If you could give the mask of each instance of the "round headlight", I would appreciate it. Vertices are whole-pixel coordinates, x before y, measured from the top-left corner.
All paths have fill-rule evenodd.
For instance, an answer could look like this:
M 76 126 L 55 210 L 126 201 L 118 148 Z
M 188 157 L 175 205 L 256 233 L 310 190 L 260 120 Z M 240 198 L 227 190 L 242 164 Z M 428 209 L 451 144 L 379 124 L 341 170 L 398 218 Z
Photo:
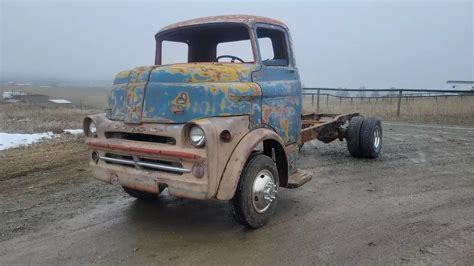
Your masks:
M 97 137 L 97 129 L 96 125 L 92 119 L 88 117 L 86 117 L 83 122 L 83 130 L 86 137 Z
M 200 127 L 195 125 L 196 126 L 192 126 L 189 132 L 189 137 L 192 145 L 199 147 L 203 146 L 205 142 L 205 137 L 204 132 Z
M 92 137 L 97 137 L 97 129 L 95 123 L 92 121 L 90 121 L 89 128 L 89 132 Z

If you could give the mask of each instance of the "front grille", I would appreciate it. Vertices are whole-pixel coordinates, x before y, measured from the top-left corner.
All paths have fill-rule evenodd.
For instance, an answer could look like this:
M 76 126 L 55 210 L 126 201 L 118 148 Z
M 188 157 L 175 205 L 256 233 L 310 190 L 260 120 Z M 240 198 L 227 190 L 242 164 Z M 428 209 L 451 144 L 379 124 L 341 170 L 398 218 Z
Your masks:
M 170 137 L 153 135 L 140 133 L 118 132 L 105 132 L 105 137 L 107 138 L 122 139 L 138 141 L 150 142 L 167 144 L 174 145 L 176 144 L 176 140 L 174 138 Z
M 169 173 L 181 175 L 184 173 L 189 173 L 191 170 L 184 168 L 182 164 L 177 162 L 172 162 L 153 159 L 146 158 L 142 158 L 137 156 L 125 155 L 116 154 L 110 153 L 106 153 L 105 156 L 100 156 L 99 158 L 109 164 L 113 164 L 141 169 L 166 172 Z

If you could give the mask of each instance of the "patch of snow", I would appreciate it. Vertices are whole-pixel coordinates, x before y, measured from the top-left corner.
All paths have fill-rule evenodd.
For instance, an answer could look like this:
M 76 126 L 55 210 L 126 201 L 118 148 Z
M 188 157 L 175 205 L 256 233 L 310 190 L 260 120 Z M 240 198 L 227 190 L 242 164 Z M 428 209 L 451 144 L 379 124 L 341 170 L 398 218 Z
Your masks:
M 4 133 L 0 132 L 0 150 L 4 150 L 25 145 L 27 145 L 44 140 L 45 139 L 51 139 L 54 135 L 52 132 L 42 133 L 23 134 L 13 133 Z
M 49 99 L 49 101 L 56 103 L 73 103 L 69 101 L 64 99 Z
M 24 92 L 14 91 L 6 91 L 4 92 L 3 93 L 3 99 L 10 99 L 14 97 L 15 96 L 23 95 L 27 95 L 28 94 Z
M 83 133 L 83 129 L 66 129 L 63 131 L 74 135 L 84 134 Z

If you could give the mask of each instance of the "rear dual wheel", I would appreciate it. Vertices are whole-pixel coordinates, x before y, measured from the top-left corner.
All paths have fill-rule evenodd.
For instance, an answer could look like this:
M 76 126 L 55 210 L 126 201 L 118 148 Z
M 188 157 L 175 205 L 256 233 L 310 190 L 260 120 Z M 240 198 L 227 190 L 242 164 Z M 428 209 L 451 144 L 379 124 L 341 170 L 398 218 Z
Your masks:
M 346 135 L 346 138 L 348 149 L 351 155 L 355 157 L 373 158 L 377 158 L 381 152 L 382 144 L 382 129 L 381 122 L 377 118 L 371 117 L 364 118 L 359 116 L 355 116 L 350 120 Z

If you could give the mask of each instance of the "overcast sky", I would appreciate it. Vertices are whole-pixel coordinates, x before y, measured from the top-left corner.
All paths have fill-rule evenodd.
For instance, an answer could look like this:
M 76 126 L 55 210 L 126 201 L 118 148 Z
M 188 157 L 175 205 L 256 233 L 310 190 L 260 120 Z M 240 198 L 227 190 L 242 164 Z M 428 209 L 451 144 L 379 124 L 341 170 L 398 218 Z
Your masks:
M 0 71 L 3 77 L 21 76 L 54 77 L 61 79 L 107 80 L 111 82 L 116 72 L 136 66 L 154 64 L 154 35 L 160 28 L 177 21 L 204 16 L 228 14 L 250 14 L 270 17 L 283 21 L 290 27 L 298 67 L 305 86 L 388 88 L 392 86 L 407 88 L 446 88 L 445 81 L 449 79 L 474 80 L 474 5 L 473 1 L 418 2 L 398 1 L 377 1 L 367 2 L 355 1 L 301 2 L 247 1 L 239 3 L 228 1 L 195 2 L 191 3 L 147 1 L 97 2 L 86 1 L 66 2 L 37 1 L 32 2 L 1 0 L 1 60 Z

